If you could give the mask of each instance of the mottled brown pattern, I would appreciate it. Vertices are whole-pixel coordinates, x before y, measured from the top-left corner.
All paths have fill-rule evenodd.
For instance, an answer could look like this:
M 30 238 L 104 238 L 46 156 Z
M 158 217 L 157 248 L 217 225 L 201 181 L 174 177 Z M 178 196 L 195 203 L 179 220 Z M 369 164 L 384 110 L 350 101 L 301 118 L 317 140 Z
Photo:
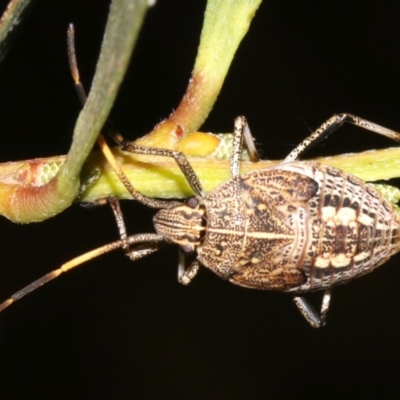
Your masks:
M 321 289 L 345 282 L 372 271 L 400 249 L 400 218 L 391 205 L 376 190 L 359 179 L 338 169 L 314 162 L 291 162 L 266 169 L 258 170 L 241 177 L 234 178 L 224 183 L 204 198 L 194 209 L 184 206 L 173 212 L 166 210 L 163 218 L 157 217 L 155 223 L 157 231 L 179 244 L 192 244 L 192 248 L 197 250 L 199 262 L 223 278 L 245 287 L 286 291 L 298 293 Z
M 392 255 L 400 250 L 400 239 L 398 231 L 400 219 L 390 203 L 376 190 L 361 180 L 340 170 L 313 162 L 295 162 L 274 167 L 278 169 L 303 174 L 313 179 L 318 183 L 319 189 L 314 197 L 308 203 L 309 223 L 306 228 L 310 231 L 310 240 L 306 245 L 306 256 L 304 265 L 302 269 L 307 278 L 306 282 L 298 287 L 292 287 L 289 291 L 298 292 L 304 292 L 323 288 L 348 281 L 371 271 L 385 262 Z
M 153 221 L 159 234 L 169 239 L 174 243 L 179 245 L 187 251 L 194 251 L 196 246 L 200 245 L 200 241 L 204 228 L 203 219 L 204 211 L 201 209 L 194 209 L 188 206 L 180 206 L 170 209 L 162 209 L 154 216 Z

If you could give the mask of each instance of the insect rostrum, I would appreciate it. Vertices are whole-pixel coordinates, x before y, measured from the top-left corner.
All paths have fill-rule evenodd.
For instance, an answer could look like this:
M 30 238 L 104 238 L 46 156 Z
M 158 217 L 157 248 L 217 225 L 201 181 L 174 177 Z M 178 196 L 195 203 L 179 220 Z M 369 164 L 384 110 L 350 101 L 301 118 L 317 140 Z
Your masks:
M 336 168 L 310 161 L 297 161 L 299 155 L 312 144 L 347 122 L 400 141 L 400 134 L 350 114 L 342 114 L 332 117 L 292 151 L 281 164 L 240 176 L 239 171 L 243 140 L 245 140 L 252 160 L 258 159 L 245 117 L 238 117 L 235 122 L 233 153 L 231 159 L 231 179 L 204 196 L 199 180 L 184 155 L 170 150 L 147 148 L 125 143 L 123 149 L 142 154 L 153 154 L 174 157 L 196 195 L 184 203 L 151 200 L 131 189 L 133 197 L 150 207 L 162 207 L 153 218 L 157 234 L 127 235 L 117 200 L 110 202 L 115 213 L 122 239 L 73 260 L 25 288 L 0 305 L 0 311 L 39 286 L 53 279 L 61 273 L 76 266 L 89 259 L 120 247 L 133 261 L 154 252 L 167 243 L 177 244 L 181 251 L 177 280 L 187 285 L 195 276 L 200 266 L 205 266 L 224 279 L 241 286 L 255 289 L 274 290 L 292 293 L 296 304 L 303 315 L 314 328 L 325 324 L 332 287 L 370 272 L 387 261 L 391 256 L 400 250 L 400 216 L 389 201 L 371 186 L 356 177 Z M 325 290 L 321 310 L 318 314 L 302 295 L 314 290 Z M 184 255 L 196 253 L 198 258 L 186 267 Z

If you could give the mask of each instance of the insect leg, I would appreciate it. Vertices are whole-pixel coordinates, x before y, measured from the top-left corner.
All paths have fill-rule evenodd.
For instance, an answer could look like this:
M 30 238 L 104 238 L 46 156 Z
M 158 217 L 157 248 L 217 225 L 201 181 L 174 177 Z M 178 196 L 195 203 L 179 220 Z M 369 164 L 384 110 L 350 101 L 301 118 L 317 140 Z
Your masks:
M 343 113 L 345 114 L 334 115 L 325 122 L 310 135 L 292 150 L 284 160 L 284 162 L 291 162 L 297 160 L 302 153 L 310 147 L 329 135 L 331 133 L 345 123 L 350 123 L 359 127 L 373 132 L 390 138 L 396 141 L 400 141 L 400 133 L 394 131 L 376 124 L 364 119 L 351 114 Z
M 164 242 L 156 243 L 146 243 L 140 246 L 136 246 L 132 251 L 129 244 L 129 240 L 124 219 L 123 214 L 120 207 L 120 202 L 115 198 L 106 199 L 110 205 L 115 217 L 121 241 L 121 247 L 127 257 L 134 261 L 143 257 L 159 250 L 165 244 Z
M 198 177 L 184 154 L 178 151 L 170 150 L 169 149 L 155 148 L 137 145 L 127 141 L 122 143 L 122 150 L 130 152 L 137 154 L 152 155 L 169 157 L 174 159 L 181 170 L 190 186 L 196 195 L 200 197 L 204 197 L 204 192 L 201 184 Z M 171 204 L 168 204 L 168 207 L 163 208 L 171 208 Z
M 127 237 L 128 237 L 125 223 L 124 219 L 118 199 L 114 198 L 109 198 L 108 201 L 114 214 L 118 229 L 121 241 L 123 242 L 122 248 L 125 254 L 125 255 L 129 257 L 131 252 L 129 246 L 127 242 Z
M 259 159 L 258 153 L 255 147 L 254 141 L 246 119 L 244 116 L 240 116 L 235 119 L 234 126 L 234 138 L 233 140 L 231 160 L 231 177 L 235 177 L 239 176 L 240 172 L 240 165 L 242 154 L 243 140 L 244 140 L 249 153 L 250 159 L 253 162 L 257 162 Z
M 314 308 L 305 298 L 301 296 L 297 296 L 293 299 L 300 312 L 307 321 L 312 327 L 317 328 L 321 327 L 325 325 L 331 297 L 331 288 L 329 288 L 324 291 L 324 293 L 319 316 L 318 313 Z
M 127 237 L 126 229 L 121 210 L 120 210 L 118 201 L 115 199 L 109 201 L 115 215 L 121 239 L 117 241 L 103 246 L 79 256 L 67 262 L 57 269 L 52 271 L 28 285 L 14 294 L 8 299 L 0 304 L 0 312 L 18 300 L 45 284 L 56 278 L 61 274 L 70 270 L 94 258 L 118 248 L 122 248 L 129 253 L 129 257 L 133 260 L 137 260 L 156 251 L 162 246 L 166 244 L 165 237 L 155 234 L 140 234 Z M 80 82 L 75 55 L 73 26 L 71 25 L 68 31 L 68 50 L 69 54 L 71 71 L 78 94 L 83 104 L 86 102 L 86 94 L 82 85 Z M 132 245 L 137 245 L 133 250 L 128 249 Z M 104 149 L 111 151 L 105 143 Z M 110 161 L 117 162 L 112 156 Z M 105 200 L 98 200 L 99 204 Z M 104 138 L 100 135 L 104 142 Z
M 181 252 L 183 251 L 179 251 L 178 277 L 178 282 L 184 285 L 188 285 L 197 274 L 200 267 L 200 263 L 196 260 L 195 260 L 187 267 L 186 268 L 185 261 L 185 255 Z
M 195 194 L 201 197 L 204 196 L 203 190 L 197 176 L 183 153 L 175 151 L 164 149 L 151 148 L 142 146 L 135 145 L 129 142 L 124 141 L 119 143 L 122 147 L 123 150 L 139 154 L 147 154 L 173 157 L 182 171 Z M 246 118 L 244 116 L 240 116 L 235 119 L 234 126 L 234 132 L 233 147 L 231 159 L 231 176 L 234 177 L 239 176 L 239 172 L 242 153 L 243 141 L 244 140 L 249 153 L 250 159 L 253 162 L 257 162 L 259 158 Z

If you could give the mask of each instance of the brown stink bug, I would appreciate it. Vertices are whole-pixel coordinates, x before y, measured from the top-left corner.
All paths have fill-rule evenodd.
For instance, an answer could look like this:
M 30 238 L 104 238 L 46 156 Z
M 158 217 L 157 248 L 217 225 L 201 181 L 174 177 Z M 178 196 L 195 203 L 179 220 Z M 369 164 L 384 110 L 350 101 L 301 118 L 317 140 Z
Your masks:
M 204 195 L 199 179 L 184 155 L 176 151 L 138 146 L 125 141 L 121 143 L 124 150 L 136 153 L 173 157 L 196 195 L 184 203 L 153 200 L 139 193 L 126 181 L 133 198 L 150 207 L 161 208 L 154 217 L 155 233 L 128 236 L 118 202 L 114 200 L 110 201 L 118 223 L 121 239 L 78 257 L 19 291 L 0 305 L 0 312 L 17 300 L 66 271 L 92 258 L 120 247 L 133 260 L 149 255 L 167 244 L 177 244 L 180 250 L 178 279 L 183 285 L 191 282 L 202 264 L 224 279 L 244 287 L 293 293 L 296 306 L 313 328 L 325 325 L 332 287 L 367 273 L 381 265 L 400 249 L 400 216 L 389 201 L 371 186 L 359 179 L 338 169 L 312 161 L 298 161 L 298 156 L 312 144 L 326 136 L 346 122 L 400 141 L 400 134 L 350 114 L 339 114 L 329 119 L 290 153 L 281 164 L 268 168 L 257 170 L 240 177 L 239 170 L 244 139 L 254 162 L 258 158 L 245 117 L 238 117 L 235 122 L 233 149 L 231 159 L 231 178 L 209 193 Z M 316 312 L 303 296 L 305 292 L 325 290 L 320 313 Z M 196 260 L 187 266 L 184 257 L 189 254 L 196 254 Z

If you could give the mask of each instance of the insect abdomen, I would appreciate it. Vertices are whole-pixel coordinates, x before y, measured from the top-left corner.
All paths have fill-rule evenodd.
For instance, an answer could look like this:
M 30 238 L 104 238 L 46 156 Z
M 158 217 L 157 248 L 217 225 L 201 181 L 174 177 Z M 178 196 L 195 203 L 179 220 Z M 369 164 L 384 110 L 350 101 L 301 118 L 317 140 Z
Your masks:
M 307 277 L 307 282 L 299 287 L 290 290 L 298 292 L 319 289 L 348 281 L 371 271 L 385 262 L 392 255 L 400 250 L 400 217 L 391 204 L 376 190 L 361 180 L 338 169 L 312 162 L 299 162 L 281 166 L 286 170 L 301 173 L 315 179 L 319 186 L 318 192 L 308 202 L 309 223 L 307 227 L 309 240 L 303 270 Z

